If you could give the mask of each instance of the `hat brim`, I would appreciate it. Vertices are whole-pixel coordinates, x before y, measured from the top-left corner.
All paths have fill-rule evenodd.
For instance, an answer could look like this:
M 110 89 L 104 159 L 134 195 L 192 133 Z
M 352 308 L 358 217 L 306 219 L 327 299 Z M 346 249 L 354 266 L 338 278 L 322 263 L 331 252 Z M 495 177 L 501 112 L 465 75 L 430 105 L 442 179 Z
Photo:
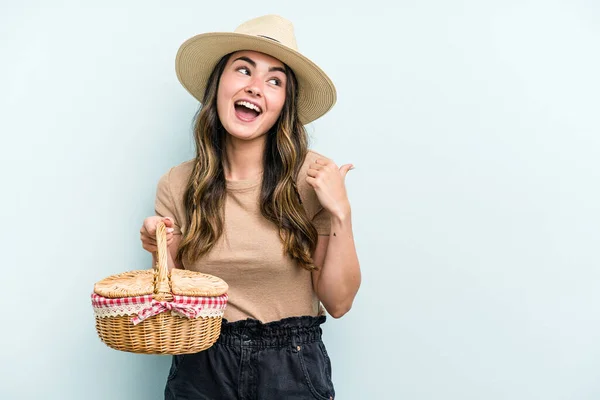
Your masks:
M 326 74 L 313 62 L 298 52 L 273 40 L 245 34 L 226 32 L 215 32 L 197 35 L 189 39 L 181 45 L 176 57 L 176 71 L 179 81 L 189 93 L 201 102 L 203 98 L 209 76 L 220 59 L 225 55 L 236 51 L 249 50 L 261 52 L 278 59 L 292 69 L 298 81 L 299 88 L 298 97 L 298 111 L 300 120 L 303 124 L 307 124 L 319 118 L 331 109 L 336 101 L 336 92 L 334 84 Z

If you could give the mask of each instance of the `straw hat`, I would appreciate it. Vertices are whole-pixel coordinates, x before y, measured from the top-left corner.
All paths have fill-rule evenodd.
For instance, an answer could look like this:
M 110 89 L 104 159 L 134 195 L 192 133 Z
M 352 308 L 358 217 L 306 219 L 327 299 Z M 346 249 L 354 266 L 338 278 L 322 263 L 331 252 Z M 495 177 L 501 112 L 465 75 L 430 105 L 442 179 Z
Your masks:
M 280 60 L 294 71 L 299 85 L 298 110 L 300 119 L 303 124 L 307 124 L 322 116 L 332 108 L 336 100 L 336 91 L 333 83 L 323 71 L 314 63 L 298 51 L 292 23 L 284 18 L 276 15 L 267 15 L 250 20 L 242 24 L 233 32 L 215 32 L 200 34 L 193 37 L 184 42 L 179 49 L 176 58 L 176 70 L 179 81 L 195 98 L 202 102 L 208 78 L 219 60 L 225 55 L 235 51 L 250 50 L 264 53 Z

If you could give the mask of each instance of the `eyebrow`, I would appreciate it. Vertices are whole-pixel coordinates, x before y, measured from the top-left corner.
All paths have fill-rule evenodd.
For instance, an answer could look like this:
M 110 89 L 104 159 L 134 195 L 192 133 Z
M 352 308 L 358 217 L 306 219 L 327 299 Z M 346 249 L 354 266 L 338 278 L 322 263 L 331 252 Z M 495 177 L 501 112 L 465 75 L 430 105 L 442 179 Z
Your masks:
M 250 58 L 245 56 L 242 56 L 235 59 L 234 62 L 239 60 L 244 61 L 248 63 L 253 67 L 256 68 L 256 62 L 251 59 Z M 279 67 L 270 67 L 268 71 L 270 72 L 277 71 L 281 72 L 285 74 L 286 72 L 285 68 Z

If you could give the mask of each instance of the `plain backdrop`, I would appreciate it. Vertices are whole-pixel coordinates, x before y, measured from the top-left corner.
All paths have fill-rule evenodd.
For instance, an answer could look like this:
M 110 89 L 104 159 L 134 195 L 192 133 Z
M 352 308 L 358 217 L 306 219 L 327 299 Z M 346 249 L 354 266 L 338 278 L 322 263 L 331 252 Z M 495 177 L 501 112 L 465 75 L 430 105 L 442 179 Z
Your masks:
M 0 1 L 1 258 L 0 299 L 2 305 L 0 399 L 120 400 L 161 399 L 170 357 L 137 355 L 110 350 L 97 338 L 89 296 L 95 282 L 111 274 L 150 267 L 150 255 L 141 248 L 138 231 L 144 218 L 152 214 L 157 179 L 171 167 L 192 157 L 191 121 L 198 104 L 177 82 L 173 61 L 180 43 L 199 32 L 233 30 L 241 21 L 272 12 L 293 20 L 300 49 L 328 72 L 338 88 L 338 103 L 330 113 L 309 126 L 313 148 L 341 164 L 356 164 L 346 178 L 364 281 L 351 312 L 338 321 L 330 318 L 324 327 L 338 399 L 479 400 L 583 400 L 600 398 L 600 254 L 600 94 L 600 5 L 596 0 L 530 1 L 423 0 L 319 1 L 74 1 Z

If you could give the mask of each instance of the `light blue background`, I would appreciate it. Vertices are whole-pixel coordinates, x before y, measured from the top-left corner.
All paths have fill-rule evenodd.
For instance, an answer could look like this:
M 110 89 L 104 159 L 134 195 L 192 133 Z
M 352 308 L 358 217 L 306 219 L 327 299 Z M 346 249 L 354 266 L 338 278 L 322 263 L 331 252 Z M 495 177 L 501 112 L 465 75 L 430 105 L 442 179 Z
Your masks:
M 153 212 L 154 189 L 159 178 L 168 168 L 193 156 L 190 124 L 197 104 L 177 82 L 173 60 L 179 44 L 198 32 L 232 30 L 243 21 L 265 13 L 277 13 L 294 20 L 300 48 L 330 74 L 338 88 L 338 106 L 310 127 L 314 148 L 341 163 L 355 163 L 347 181 L 364 281 L 352 311 L 340 320 L 329 319 L 324 331 L 333 364 L 338 399 L 524 399 L 600 399 L 600 245 L 600 74 L 600 7 L 598 1 L 330 1 L 228 1 L 90 1 L 2 1 L 0 10 L 1 216 L 1 399 L 122 400 L 160 399 L 169 364 L 168 357 L 134 355 L 110 350 L 97 339 L 89 296 L 94 282 L 112 274 L 150 266 L 150 256 L 141 249 L 138 234 L 142 220 Z

